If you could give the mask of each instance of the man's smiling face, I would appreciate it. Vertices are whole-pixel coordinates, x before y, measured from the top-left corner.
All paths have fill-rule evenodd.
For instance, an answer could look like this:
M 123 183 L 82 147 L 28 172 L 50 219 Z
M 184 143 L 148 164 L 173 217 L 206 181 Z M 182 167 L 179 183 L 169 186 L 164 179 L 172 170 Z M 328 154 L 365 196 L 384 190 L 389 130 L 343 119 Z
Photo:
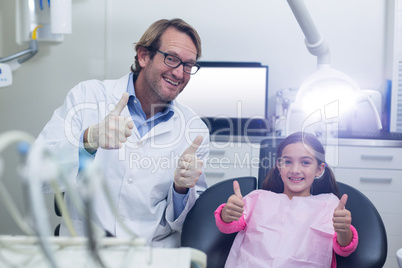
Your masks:
M 176 68 L 169 67 L 164 62 L 164 55 L 160 53 L 156 53 L 153 59 L 148 61 L 140 72 L 144 73 L 145 80 L 154 99 L 153 103 L 165 103 L 174 100 L 185 87 L 190 79 L 190 74 L 183 72 L 183 64 Z M 166 30 L 161 37 L 161 45 L 159 50 L 175 56 L 179 58 L 184 62 L 189 62 L 196 63 L 197 50 L 191 38 L 186 34 L 172 27 Z

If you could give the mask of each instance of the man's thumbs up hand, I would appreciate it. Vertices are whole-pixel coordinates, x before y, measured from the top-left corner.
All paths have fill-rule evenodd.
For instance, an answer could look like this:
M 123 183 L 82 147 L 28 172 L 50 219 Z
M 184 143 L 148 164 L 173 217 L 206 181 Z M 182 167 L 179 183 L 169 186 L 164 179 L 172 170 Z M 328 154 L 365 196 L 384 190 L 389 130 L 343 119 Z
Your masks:
M 234 180 L 233 185 L 234 194 L 230 196 L 226 204 L 222 210 L 221 213 L 221 218 L 224 222 L 228 223 L 234 221 L 238 221 L 241 216 L 242 216 L 244 209 L 244 205 L 243 198 L 239 184 L 236 180 L 235 182 Z
M 185 150 L 178 161 L 178 165 L 175 171 L 174 176 L 174 185 L 176 192 L 181 193 L 186 193 L 188 188 L 193 188 L 197 182 L 202 172 L 202 167 L 203 163 L 196 155 L 196 151 L 202 142 L 203 138 L 200 134 L 194 140 L 190 146 Z
M 338 205 L 335 209 L 333 216 L 333 223 L 334 229 L 337 234 L 337 239 L 338 243 L 342 246 L 345 246 L 349 244 L 352 239 L 352 233 L 350 228 L 352 217 L 351 219 L 351 215 L 350 211 L 345 208 L 346 202 L 347 204 L 348 197 L 345 193 L 340 200 Z
M 129 97 L 128 93 L 123 93 L 122 97 L 114 109 L 105 117 L 103 121 L 98 124 L 94 124 L 89 127 L 86 131 L 84 137 L 84 141 L 89 149 L 97 150 L 100 147 L 106 149 L 117 149 L 122 147 L 122 143 L 126 142 L 128 137 L 131 135 L 131 131 L 135 125 L 130 117 L 125 117 L 120 115 L 122 111 L 127 104 Z

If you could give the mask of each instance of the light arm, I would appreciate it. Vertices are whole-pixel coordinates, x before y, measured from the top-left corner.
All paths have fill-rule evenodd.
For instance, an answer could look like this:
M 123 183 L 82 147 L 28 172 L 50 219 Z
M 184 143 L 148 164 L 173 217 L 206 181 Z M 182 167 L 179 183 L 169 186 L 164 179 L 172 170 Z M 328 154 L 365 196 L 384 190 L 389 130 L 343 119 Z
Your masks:
M 323 38 L 322 38 L 317 29 L 305 5 L 303 0 L 287 0 L 288 3 L 294 15 L 306 38 L 305 42 L 307 48 L 311 54 L 317 56 L 317 63 L 319 68 L 323 65 L 330 65 L 330 57 L 329 48 L 327 44 Z

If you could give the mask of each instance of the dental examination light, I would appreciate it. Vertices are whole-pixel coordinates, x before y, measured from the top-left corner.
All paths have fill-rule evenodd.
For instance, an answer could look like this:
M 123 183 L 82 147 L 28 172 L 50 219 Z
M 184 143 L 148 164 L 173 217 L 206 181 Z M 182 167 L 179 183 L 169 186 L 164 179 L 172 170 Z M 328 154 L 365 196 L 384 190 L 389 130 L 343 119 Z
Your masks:
M 310 75 L 301 85 L 296 95 L 295 102 L 290 105 L 288 112 L 286 124 L 286 135 L 299 131 L 304 131 L 312 133 L 318 136 L 328 135 L 331 137 L 337 136 L 338 130 L 347 131 L 361 130 L 372 131 L 377 130 L 382 128 L 381 120 L 374 104 L 370 97 L 362 91 L 356 82 L 346 74 L 330 67 L 330 54 L 328 45 L 319 33 L 303 1 L 304 0 L 287 0 L 288 3 L 295 17 L 305 36 L 305 43 L 308 50 L 312 55 L 317 56 L 317 71 Z

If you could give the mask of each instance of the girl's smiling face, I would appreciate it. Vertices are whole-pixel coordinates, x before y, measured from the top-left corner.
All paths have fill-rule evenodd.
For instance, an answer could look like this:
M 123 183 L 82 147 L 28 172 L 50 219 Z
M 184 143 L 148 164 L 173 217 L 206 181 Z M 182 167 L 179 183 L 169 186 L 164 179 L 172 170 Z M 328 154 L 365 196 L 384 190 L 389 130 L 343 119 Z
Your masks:
M 295 196 L 310 196 L 310 190 L 316 176 L 320 176 L 325 168 L 325 163 L 318 165 L 317 160 L 313 154 L 313 149 L 301 142 L 297 142 L 285 146 L 282 152 L 282 156 L 278 161 L 277 165 L 280 173 L 281 178 L 284 184 L 284 193 L 291 199 Z

